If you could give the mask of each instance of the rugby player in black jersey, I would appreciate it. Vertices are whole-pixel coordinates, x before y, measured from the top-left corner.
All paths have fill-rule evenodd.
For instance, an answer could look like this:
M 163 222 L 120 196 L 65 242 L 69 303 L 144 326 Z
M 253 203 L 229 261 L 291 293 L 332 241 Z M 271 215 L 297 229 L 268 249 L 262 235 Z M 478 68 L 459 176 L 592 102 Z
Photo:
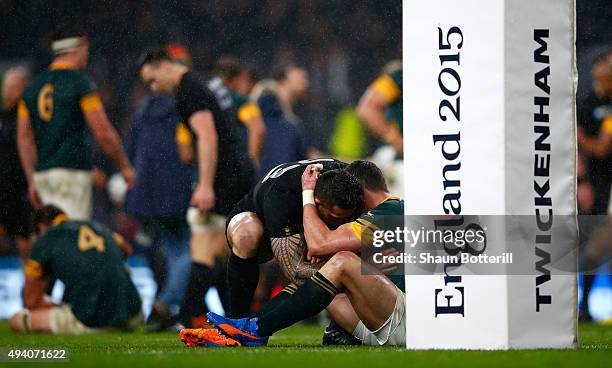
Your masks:
M 319 215 L 329 227 L 335 228 L 345 222 L 355 219 L 362 209 L 363 201 L 362 187 L 356 179 L 342 170 L 348 164 L 332 159 L 317 159 L 284 163 L 273 168 L 235 207 L 230 214 L 226 234 L 231 250 L 228 263 L 228 283 L 230 306 L 230 315 L 236 318 L 243 317 L 249 314 L 251 301 L 259 280 L 259 265 L 275 257 L 284 273 L 291 283 L 264 306 L 260 313 L 273 308 L 291 295 L 295 289 L 314 274 L 323 264 L 314 264 L 307 260 L 306 245 L 304 238 L 301 181 L 301 176 L 308 164 L 315 164 L 327 175 L 319 181 L 315 193 L 316 208 Z M 324 344 L 360 345 L 359 341 L 332 321 L 324 336 Z
M 215 255 L 226 250 L 224 237 L 225 219 L 235 205 L 251 188 L 254 180 L 254 170 L 246 148 L 246 144 L 237 129 L 236 114 L 230 93 L 218 77 L 206 78 L 191 71 L 184 65 L 174 61 L 164 48 L 146 53 L 140 60 L 140 75 L 145 84 L 154 92 L 171 93 L 176 95 L 177 109 L 195 136 L 198 177 L 190 203 L 194 207 L 188 217 L 192 230 L 192 235 L 198 232 L 197 237 L 192 237 L 192 264 L 190 270 L 190 279 L 181 312 L 184 325 L 198 325 L 194 318 L 206 312 L 202 302 L 203 295 L 214 280 Z
M 319 159 L 292 162 L 279 165 L 272 169 L 234 208 L 229 215 L 226 233 L 231 250 L 228 263 L 228 283 L 231 309 L 230 315 L 237 317 L 248 315 L 251 301 L 259 279 L 259 264 L 276 257 L 282 270 L 291 283 L 299 285 L 316 271 L 316 267 L 306 260 L 305 245 L 303 238 L 301 175 L 308 164 L 319 164 L 323 171 L 327 171 L 344 168 L 347 164 L 331 159 Z M 338 172 L 325 183 L 320 183 L 318 210 L 329 226 L 336 227 L 359 212 L 358 203 L 362 203 L 362 195 L 360 185 L 344 172 Z M 347 186 L 346 181 L 352 190 L 344 190 Z

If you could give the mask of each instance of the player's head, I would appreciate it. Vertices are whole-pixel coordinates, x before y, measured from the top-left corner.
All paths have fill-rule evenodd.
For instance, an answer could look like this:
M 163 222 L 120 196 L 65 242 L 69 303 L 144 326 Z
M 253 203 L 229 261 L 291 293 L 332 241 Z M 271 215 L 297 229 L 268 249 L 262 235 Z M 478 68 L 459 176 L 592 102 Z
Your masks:
M 71 63 L 79 69 L 85 69 L 87 65 L 89 56 L 89 41 L 86 33 L 79 28 L 74 26 L 62 25 L 57 28 L 52 37 L 51 49 L 55 57 L 62 57 L 69 58 Z
M 165 46 L 164 48 L 172 60 L 187 67 L 188 69 L 192 69 L 193 65 L 192 58 L 190 53 L 188 49 L 183 45 L 179 43 L 172 43 Z
M 242 95 L 248 95 L 252 89 L 255 83 L 252 73 L 248 68 L 238 62 L 238 61 L 235 57 L 225 55 L 218 59 L 213 68 L 212 73 L 220 77 L 228 88 Z
M 283 88 L 287 90 L 291 96 L 294 101 L 305 94 L 309 87 L 308 71 L 304 68 L 293 64 L 281 65 L 276 69 L 273 75 L 274 80 Z
M 609 49 L 598 56 L 595 61 L 592 68 L 593 84 L 593 88 L 596 94 L 602 98 L 611 99 L 612 97 L 612 49 Z
M 252 90 L 255 83 L 251 70 L 242 64 L 239 63 L 237 59 L 232 56 L 227 55 L 219 58 L 213 68 L 212 73 L 222 79 L 226 86 L 230 89 L 244 96 L 248 95 Z
M 6 110 L 10 110 L 17 105 L 18 100 L 20 99 L 27 84 L 29 77 L 29 72 L 22 66 L 8 68 L 3 77 L 2 84 L 2 92 L 3 108 Z
M 353 175 L 364 189 L 374 192 L 388 192 L 388 188 L 382 171 L 373 162 L 365 160 L 356 160 L 347 166 L 344 170 Z
M 316 186 L 314 191 L 315 203 L 320 217 L 327 225 L 334 228 L 344 223 L 353 219 L 362 211 L 364 204 L 364 198 L 362 189 L 357 179 L 344 170 L 330 170 L 322 173 L 317 180 Z
M 54 222 L 61 216 L 65 216 L 65 214 L 62 210 L 57 207 L 53 205 L 46 205 L 37 209 L 33 212 L 32 219 L 32 223 L 34 227 L 35 231 L 37 235 L 42 235 L 47 231 L 49 227 L 53 226 Z
M 180 82 L 180 75 L 177 75 L 177 69 L 175 68 L 178 64 L 163 47 L 146 53 L 140 57 L 139 65 L 140 75 L 143 81 L 153 92 L 172 93 L 177 89 Z M 186 66 L 181 67 L 186 70 Z

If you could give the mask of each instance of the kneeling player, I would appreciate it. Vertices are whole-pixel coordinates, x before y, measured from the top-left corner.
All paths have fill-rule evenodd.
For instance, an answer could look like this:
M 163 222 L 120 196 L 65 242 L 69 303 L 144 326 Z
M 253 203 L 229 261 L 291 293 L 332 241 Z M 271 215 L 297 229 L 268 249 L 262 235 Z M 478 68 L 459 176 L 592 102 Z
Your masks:
M 48 333 L 85 334 L 103 330 L 133 331 L 143 320 L 140 298 L 125 266 L 124 257 L 129 251 L 129 247 L 119 235 L 112 233 L 98 224 L 88 221 L 71 221 L 59 208 L 52 206 L 45 206 L 35 211 L 34 224 L 38 237 L 32 249 L 31 258 L 25 262 L 25 275 L 24 300 L 26 309 L 21 310 L 11 318 L 10 324 L 13 331 L 23 333 L 37 332 Z M 45 293 L 48 288 L 49 280 L 55 278 L 61 280 L 65 284 L 64 304 L 58 305 L 53 303 Z
M 209 320 L 218 330 L 183 331 L 181 337 L 187 344 L 217 346 L 261 346 L 266 344 L 270 335 L 297 322 L 315 315 L 329 306 L 340 291 L 346 294 L 355 313 L 345 304 L 329 309 L 333 318 L 345 329 L 369 345 L 405 345 L 405 306 L 402 280 L 397 280 L 395 285 L 385 276 L 376 274 L 364 275 L 361 260 L 354 252 L 360 248 L 366 232 L 395 225 L 403 215 L 403 201 L 389 196 L 380 170 L 372 164 L 364 161 L 357 161 L 346 169 L 361 178 L 365 195 L 367 212 L 354 222 L 343 225 L 335 230 L 329 230 L 317 215 L 311 191 L 317 176 L 307 168 L 303 176 L 304 198 L 304 228 L 310 256 L 321 257 L 334 254 L 325 265 L 289 297 L 270 311 L 252 318 L 228 319 L 209 312 Z M 393 217 L 394 221 L 387 221 L 389 216 Z M 346 302 L 339 299 L 337 304 Z M 218 336 L 219 330 L 224 336 Z
M 319 164 L 327 171 L 344 168 L 347 164 L 331 159 L 320 159 L 286 163 L 279 165 L 270 171 L 235 207 L 230 215 L 226 233 L 231 250 L 228 263 L 228 285 L 231 310 L 229 315 L 233 317 L 243 317 L 248 315 L 252 298 L 259 279 L 259 264 L 276 257 L 282 270 L 290 281 L 298 285 L 312 275 L 319 268 L 307 261 L 304 253 L 306 246 L 303 240 L 301 175 L 309 164 Z M 342 179 L 354 179 L 344 173 L 329 173 L 318 188 L 320 200 L 316 206 L 321 215 L 330 226 L 337 226 L 361 211 L 360 205 L 362 201 L 360 187 L 355 181 L 348 189 Z

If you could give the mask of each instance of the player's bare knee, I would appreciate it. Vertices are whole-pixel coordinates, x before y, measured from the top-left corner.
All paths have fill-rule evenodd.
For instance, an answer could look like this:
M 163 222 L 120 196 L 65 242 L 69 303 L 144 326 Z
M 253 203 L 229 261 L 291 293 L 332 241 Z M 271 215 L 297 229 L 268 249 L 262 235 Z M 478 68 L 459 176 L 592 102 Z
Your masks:
M 355 253 L 347 251 L 340 251 L 333 256 L 327 263 L 326 265 L 333 269 L 335 271 L 340 273 L 344 273 L 359 264 L 360 259 Z
M 227 233 L 233 253 L 241 258 L 251 258 L 256 256 L 258 245 L 264 233 L 263 225 L 257 216 L 251 212 L 243 212 L 233 217 L 228 226 Z

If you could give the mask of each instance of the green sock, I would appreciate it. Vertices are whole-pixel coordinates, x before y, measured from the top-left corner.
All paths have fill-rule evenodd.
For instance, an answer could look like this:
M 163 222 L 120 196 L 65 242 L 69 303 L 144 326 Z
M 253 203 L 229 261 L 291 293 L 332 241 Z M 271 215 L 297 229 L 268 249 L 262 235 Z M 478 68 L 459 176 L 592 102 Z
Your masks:
M 261 336 L 269 336 L 278 331 L 317 314 L 326 308 L 331 303 L 338 291 L 334 285 L 321 274 L 318 272 L 298 288 L 289 298 L 287 298 L 276 307 L 265 314 L 258 316 L 258 334 Z

